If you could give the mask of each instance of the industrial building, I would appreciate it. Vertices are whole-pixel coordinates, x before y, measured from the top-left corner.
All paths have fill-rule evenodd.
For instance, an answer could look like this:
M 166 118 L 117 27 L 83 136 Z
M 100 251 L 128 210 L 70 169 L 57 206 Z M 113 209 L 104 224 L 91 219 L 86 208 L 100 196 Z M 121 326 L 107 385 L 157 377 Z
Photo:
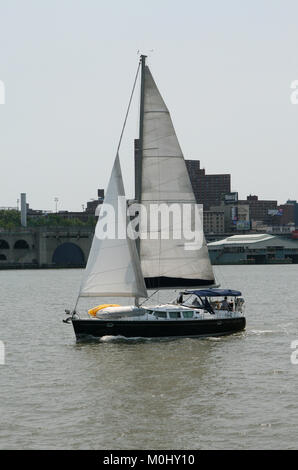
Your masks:
M 298 263 L 298 240 L 292 240 L 287 238 L 265 234 L 249 234 L 245 235 L 234 235 L 221 240 L 209 243 L 208 248 L 212 264 L 275 264 Z

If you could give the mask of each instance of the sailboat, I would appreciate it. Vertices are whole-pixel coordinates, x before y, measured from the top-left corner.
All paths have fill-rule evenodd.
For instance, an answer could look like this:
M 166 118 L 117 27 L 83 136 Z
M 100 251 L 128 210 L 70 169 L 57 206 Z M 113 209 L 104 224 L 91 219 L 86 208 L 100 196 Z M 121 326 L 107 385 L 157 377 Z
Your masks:
M 157 87 L 146 61 L 146 56 L 141 55 L 137 76 L 141 69 L 139 137 L 136 141 L 135 164 L 135 200 L 130 203 L 126 200 L 119 158 L 119 143 L 104 202 L 101 206 L 92 244 L 80 287 L 77 302 L 73 311 L 66 310 L 68 317 L 64 322 L 72 323 L 77 340 L 107 336 L 142 337 L 186 337 L 230 334 L 244 329 L 246 321 L 243 312 L 244 301 L 240 291 L 217 288 L 203 231 L 202 214 L 197 217 L 199 225 L 194 224 L 192 215 L 197 216 L 198 210 L 184 159 L 168 109 Z M 90 309 L 83 319 L 76 308 L 80 297 L 101 297 L 109 299 L 135 298 L 134 305 L 102 304 Z M 162 289 L 176 291 L 175 298 L 166 303 L 150 304 L 152 294 Z M 169 218 L 160 220 L 160 207 L 168 209 Z M 189 230 L 179 230 L 182 220 L 189 223 Z M 114 222 L 110 227 L 110 234 L 107 229 L 110 219 Z M 190 234 L 195 235 L 195 240 L 190 242 Z M 148 213 L 152 217 L 148 224 Z M 131 210 L 135 205 L 138 210 Z

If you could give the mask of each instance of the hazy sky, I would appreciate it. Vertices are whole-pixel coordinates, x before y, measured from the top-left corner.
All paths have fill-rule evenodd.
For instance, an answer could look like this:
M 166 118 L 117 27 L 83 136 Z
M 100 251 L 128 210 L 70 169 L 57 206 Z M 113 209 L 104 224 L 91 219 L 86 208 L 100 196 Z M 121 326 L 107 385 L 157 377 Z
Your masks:
M 30 208 L 55 210 L 54 197 L 59 197 L 58 209 L 81 210 L 83 204 L 96 196 L 97 188 L 105 188 L 109 178 L 138 61 L 137 50 L 150 54 L 148 63 L 170 112 L 185 158 L 200 159 L 207 173 L 232 173 L 232 190 L 237 190 L 242 199 L 251 193 L 283 203 L 287 198 L 298 199 L 298 105 L 290 104 L 291 82 L 298 79 L 298 2 L 294 0 L 210 0 L 25 0 L 0 0 L 0 78 L 6 86 L 6 103 L 0 106 L 0 142 L 1 176 L 0 206 L 15 206 L 21 192 L 26 192 Z M 133 139 L 138 135 L 137 113 L 138 97 L 135 98 L 120 156 L 128 198 L 133 196 Z

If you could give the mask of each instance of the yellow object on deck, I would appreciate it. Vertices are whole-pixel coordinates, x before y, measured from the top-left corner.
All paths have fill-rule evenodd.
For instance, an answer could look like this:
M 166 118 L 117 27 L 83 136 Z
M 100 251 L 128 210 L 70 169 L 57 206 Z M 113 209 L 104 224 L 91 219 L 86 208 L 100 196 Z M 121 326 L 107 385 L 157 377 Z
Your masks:
M 121 305 L 115 304 L 102 304 L 100 305 L 89 310 L 88 309 L 88 314 L 92 316 L 96 316 L 96 313 L 100 310 L 109 307 L 118 307 Z

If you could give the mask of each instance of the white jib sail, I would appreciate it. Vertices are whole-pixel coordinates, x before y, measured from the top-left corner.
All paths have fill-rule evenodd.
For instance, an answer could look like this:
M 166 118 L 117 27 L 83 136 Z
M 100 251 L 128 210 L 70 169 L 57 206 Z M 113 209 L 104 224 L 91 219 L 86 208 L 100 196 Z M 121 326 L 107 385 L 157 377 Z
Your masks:
M 87 264 L 82 281 L 79 296 L 137 297 L 147 297 L 147 293 L 135 244 L 135 241 L 127 237 L 127 213 L 126 202 L 119 158 L 117 154 L 108 186 L 104 202 L 101 207 L 99 216 Z
M 148 214 L 150 204 L 178 204 L 183 211 L 182 204 L 196 204 L 195 198 L 183 156 L 172 122 L 170 114 L 156 85 L 147 65 L 145 69 L 144 89 L 143 151 L 142 166 L 142 185 L 141 203 L 147 207 Z M 201 243 L 192 249 L 185 249 L 190 240 L 182 236 L 179 240 L 171 236 L 167 239 L 167 235 L 163 236 L 163 231 L 173 233 L 176 229 L 172 220 L 168 227 L 160 227 L 160 235 L 159 240 L 150 239 L 150 232 L 147 227 L 143 225 L 141 219 L 141 233 L 140 254 L 142 271 L 147 283 L 149 277 L 153 281 L 152 286 L 177 287 L 193 285 L 197 282 L 212 284 L 214 277 L 203 232 L 203 227 L 201 222 Z M 164 282 L 160 282 L 161 278 L 168 278 Z

